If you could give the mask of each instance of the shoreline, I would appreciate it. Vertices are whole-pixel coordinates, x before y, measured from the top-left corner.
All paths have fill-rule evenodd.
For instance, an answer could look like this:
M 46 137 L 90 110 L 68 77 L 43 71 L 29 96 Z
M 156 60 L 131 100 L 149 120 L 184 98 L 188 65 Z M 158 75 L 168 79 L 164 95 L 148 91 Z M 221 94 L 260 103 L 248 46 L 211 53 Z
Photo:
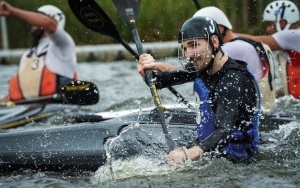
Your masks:
M 123 45 L 119 44 L 107 44 L 103 45 L 89 45 L 77 46 L 76 49 L 77 59 L 78 63 L 83 62 L 92 62 L 96 61 L 101 62 L 110 62 L 122 60 L 135 60 L 134 56 L 130 53 L 128 51 Z M 177 56 L 178 45 L 177 41 L 169 41 L 167 42 L 160 42 L 142 43 L 145 52 L 153 54 L 155 58 L 159 58 L 172 57 Z M 0 64 L 18 64 L 21 56 L 27 49 L 6 49 L 4 50 L 0 50 Z M 133 50 L 137 51 L 135 43 L 130 43 L 129 45 Z

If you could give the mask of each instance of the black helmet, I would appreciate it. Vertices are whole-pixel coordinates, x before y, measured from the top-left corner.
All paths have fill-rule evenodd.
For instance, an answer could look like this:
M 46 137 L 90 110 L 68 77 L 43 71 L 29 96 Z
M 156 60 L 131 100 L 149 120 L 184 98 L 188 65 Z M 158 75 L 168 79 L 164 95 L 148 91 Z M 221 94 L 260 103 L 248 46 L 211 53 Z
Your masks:
M 217 36 L 219 40 L 220 46 L 223 45 L 223 39 L 218 27 L 217 23 L 212 19 L 208 17 L 201 16 L 197 16 L 189 19 L 183 24 L 179 32 L 179 36 L 178 41 L 181 42 L 183 40 L 195 38 L 205 38 L 209 40 L 210 42 L 210 38 L 212 35 L 216 35 Z

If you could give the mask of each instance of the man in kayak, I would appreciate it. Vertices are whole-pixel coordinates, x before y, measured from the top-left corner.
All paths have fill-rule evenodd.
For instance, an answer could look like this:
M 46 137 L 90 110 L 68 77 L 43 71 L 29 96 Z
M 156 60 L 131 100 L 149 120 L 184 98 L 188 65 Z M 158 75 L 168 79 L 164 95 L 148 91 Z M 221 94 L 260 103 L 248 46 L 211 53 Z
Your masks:
M 165 72 L 152 72 L 156 82 L 157 88 L 162 88 L 173 85 L 194 81 L 194 91 L 196 102 L 196 113 L 197 131 L 199 140 L 199 144 L 188 149 L 178 148 L 170 152 L 167 160 L 170 165 L 174 165 L 182 162 L 186 159 L 194 160 L 202 156 L 205 152 L 214 151 L 234 162 L 247 162 L 253 154 L 258 151 L 258 114 L 260 111 L 260 95 L 258 85 L 254 77 L 247 69 L 247 64 L 241 61 L 232 59 L 222 52 L 223 39 L 216 23 L 212 18 L 196 16 L 186 21 L 182 26 L 179 33 L 179 42 L 181 46 L 179 50 L 179 58 L 184 68 Z M 144 69 L 153 69 L 156 65 L 155 61 L 150 54 L 142 54 L 139 59 L 138 72 L 145 77 Z
M 229 56 L 234 59 L 246 62 L 250 71 L 254 76 L 258 82 L 262 96 L 262 112 L 265 114 L 270 114 L 272 111 L 275 104 L 275 92 L 274 69 L 274 59 L 273 54 L 269 47 L 262 43 L 258 42 L 245 38 L 238 37 L 232 30 L 232 26 L 229 20 L 223 11 L 213 6 L 209 6 L 201 9 L 196 12 L 193 17 L 198 16 L 206 16 L 211 18 L 217 22 L 218 26 L 223 38 L 224 44 L 221 49 Z
M 24 10 L 12 6 L 6 2 L 0 2 L 0 16 L 13 16 L 22 20 L 30 24 L 32 29 L 30 31 L 33 36 L 33 46 L 26 52 L 21 57 L 18 73 L 9 80 L 9 94 L 1 101 L 12 101 L 36 98 L 40 96 L 45 96 L 57 93 L 63 85 L 72 80 L 76 80 L 77 76 L 76 70 L 77 66 L 75 43 L 69 34 L 64 30 L 65 22 L 65 14 L 59 9 L 52 5 L 45 5 L 38 8 L 36 12 Z
M 263 114 L 270 114 L 274 108 L 275 102 L 275 94 L 274 71 L 274 58 L 272 53 L 269 47 L 259 42 L 254 41 L 249 39 L 238 37 L 233 33 L 231 24 L 224 12 L 217 8 L 212 6 L 208 7 L 205 7 L 197 11 L 192 17 L 201 16 L 205 16 L 209 17 L 213 19 L 217 22 L 219 29 L 223 38 L 224 44 L 221 48 L 227 55 L 234 59 L 246 62 L 250 71 L 258 82 L 262 96 L 262 110 Z M 178 68 L 179 67 L 171 64 L 163 63 L 158 63 L 155 68 L 155 69 L 163 72 L 169 70 Z
M 274 51 L 278 51 L 276 52 L 278 59 L 280 65 L 274 64 L 278 67 L 276 71 L 280 70 L 279 71 L 276 83 L 278 89 L 276 93 L 278 97 L 285 95 L 291 95 L 298 99 L 300 98 L 300 41 L 299 16 L 299 10 L 293 2 L 286 0 L 272 1 L 265 9 L 263 15 L 263 20 L 266 24 L 266 35 L 257 36 L 253 36 L 245 34 L 238 34 L 239 36 L 244 37 L 260 42 L 267 44 Z

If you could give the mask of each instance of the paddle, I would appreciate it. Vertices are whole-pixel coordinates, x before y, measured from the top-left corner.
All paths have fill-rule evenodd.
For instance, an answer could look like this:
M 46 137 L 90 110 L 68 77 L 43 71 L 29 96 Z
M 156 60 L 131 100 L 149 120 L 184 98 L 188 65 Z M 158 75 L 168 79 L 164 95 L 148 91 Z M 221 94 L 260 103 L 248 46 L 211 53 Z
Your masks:
M 99 92 L 96 85 L 90 82 L 86 81 L 72 81 L 68 83 L 63 87 L 61 89 L 58 93 L 52 95 L 44 96 L 39 97 L 34 99 L 29 99 L 17 101 L 11 101 L 6 103 L 2 103 L 1 106 L 11 106 L 24 104 L 39 103 L 45 103 L 49 102 L 53 103 L 53 101 L 57 103 L 73 104 L 80 105 L 89 105 L 96 104 L 99 100 Z
M 144 53 L 143 47 L 136 27 L 136 21 L 138 17 L 140 5 L 140 0 L 112 0 L 115 5 L 118 11 L 123 18 L 129 26 L 131 29 L 136 45 L 139 55 Z M 163 108 L 154 82 L 152 78 L 152 75 L 151 70 L 145 70 L 146 78 L 146 79 L 149 84 L 150 90 L 160 118 L 163 131 L 165 135 L 166 139 L 168 145 L 170 150 L 173 150 L 175 147 L 175 143 L 171 137 L 171 135 L 168 130 L 167 123 L 165 119 Z
M 198 10 L 202 9 L 201 8 L 201 7 L 200 3 L 197 1 L 199 0 L 193 0 Z
M 93 31 L 101 33 L 99 34 L 107 35 L 112 37 L 122 44 L 128 51 L 138 59 L 139 58 L 135 51 L 122 39 L 116 27 L 105 12 L 99 6 L 94 0 L 68 0 L 69 5 L 71 9 L 79 21 L 88 28 L 92 30 Z
M 109 17 L 101 7 L 93 0 L 68 0 L 69 5 L 74 14 L 81 23 L 85 26 L 91 30 L 99 33 L 105 35 L 109 36 L 115 39 L 123 45 L 137 60 L 139 59 L 139 55 L 122 39 L 115 25 Z M 189 103 L 180 93 L 176 91 L 173 87 L 169 86 L 168 89 L 182 102 L 190 108 L 192 108 L 192 107 Z

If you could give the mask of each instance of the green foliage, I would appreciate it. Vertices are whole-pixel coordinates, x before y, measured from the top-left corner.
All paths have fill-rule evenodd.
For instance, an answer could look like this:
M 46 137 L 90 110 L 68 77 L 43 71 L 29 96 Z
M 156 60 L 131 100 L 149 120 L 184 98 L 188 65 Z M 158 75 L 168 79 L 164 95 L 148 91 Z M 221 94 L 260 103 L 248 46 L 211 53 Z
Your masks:
M 192 0 L 142 0 L 141 8 L 138 23 L 137 25 L 142 41 L 149 42 L 166 41 L 177 40 L 178 32 L 181 25 L 197 11 L 196 6 Z M 271 0 L 204 0 L 198 0 L 202 7 L 209 6 L 216 6 L 225 11 L 231 21 L 235 31 L 253 34 L 263 33 L 261 18 L 262 13 L 265 7 Z M 66 24 L 66 30 L 74 39 L 77 45 L 90 45 L 99 44 L 116 43 L 116 41 L 108 36 L 104 36 L 89 30 L 79 22 L 70 9 L 67 0 L 8 0 L 8 2 L 14 6 L 29 10 L 35 10 L 39 7 L 45 4 L 52 4 L 59 7 L 65 14 L 67 19 Z M 9 41 L 10 48 L 26 48 L 31 45 L 31 38 L 29 32 L 29 25 L 22 21 L 13 17 L 9 17 L 7 18 Z M 103 8 L 116 25 L 122 37 L 128 42 L 132 42 L 133 39 L 130 30 L 126 24 L 122 19 L 113 4 L 111 0 L 96 0 L 99 5 Z M 299 0 L 294 0 L 292 1 L 299 5 Z

